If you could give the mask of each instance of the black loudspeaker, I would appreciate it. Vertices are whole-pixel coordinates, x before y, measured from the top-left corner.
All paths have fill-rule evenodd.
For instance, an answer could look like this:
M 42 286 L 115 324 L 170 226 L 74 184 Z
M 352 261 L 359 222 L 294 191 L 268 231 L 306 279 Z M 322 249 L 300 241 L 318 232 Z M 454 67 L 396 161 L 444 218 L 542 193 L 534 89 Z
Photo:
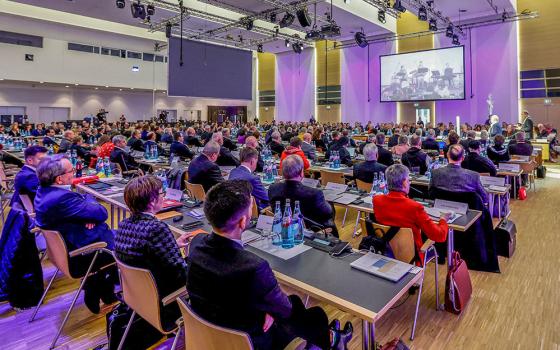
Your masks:
M 306 8 L 302 9 L 297 10 L 296 14 L 299 22 L 302 27 L 306 27 L 311 26 L 311 19 L 310 19 Z

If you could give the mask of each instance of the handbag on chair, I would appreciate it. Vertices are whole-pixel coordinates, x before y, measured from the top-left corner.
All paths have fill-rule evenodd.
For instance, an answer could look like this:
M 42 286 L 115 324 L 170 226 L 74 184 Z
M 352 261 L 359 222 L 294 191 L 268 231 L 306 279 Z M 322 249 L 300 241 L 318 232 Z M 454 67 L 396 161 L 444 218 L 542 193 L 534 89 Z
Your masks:
M 465 261 L 461 259 L 459 252 L 453 251 L 451 259 L 451 267 L 448 272 L 446 280 L 445 297 L 445 309 L 451 313 L 460 314 L 465 308 L 471 297 L 472 291 L 472 285 L 467 265 Z

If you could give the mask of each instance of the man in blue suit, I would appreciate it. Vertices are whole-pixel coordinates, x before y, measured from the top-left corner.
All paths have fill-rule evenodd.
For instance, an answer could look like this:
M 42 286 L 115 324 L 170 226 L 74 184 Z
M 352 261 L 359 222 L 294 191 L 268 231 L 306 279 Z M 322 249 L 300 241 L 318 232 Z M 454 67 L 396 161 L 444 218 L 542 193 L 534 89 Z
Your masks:
M 107 210 L 91 196 L 72 192 L 70 187 L 73 179 L 73 167 L 69 159 L 62 154 L 50 157 L 46 157 L 38 164 L 37 173 L 40 185 L 35 198 L 36 225 L 43 229 L 57 231 L 62 235 L 69 252 L 95 242 L 107 242 L 107 249 L 113 249 L 114 239 L 113 233 L 105 222 L 108 217 Z M 84 287 L 84 300 L 89 309 L 95 313 L 99 313 L 99 298 L 106 304 L 116 301 L 113 290 L 114 286 L 118 279 L 115 266 L 98 272 L 88 278 L 88 282 Z M 70 271 L 73 276 L 79 277 L 84 275 L 94 256 L 90 255 L 80 255 L 70 259 Z M 113 261 L 111 254 L 102 253 L 96 258 L 95 271 Z
M 244 180 L 249 182 L 252 186 L 252 196 L 255 197 L 259 209 L 263 209 L 268 206 L 268 194 L 261 181 L 259 176 L 253 174 L 257 166 L 258 158 L 258 153 L 255 149 L 248 147 L 244 147 L 240 152 L 240 157 L 241 165 L 230 172 L 229 180 Z
M 10 204 L 13 207 L 16 202 L 22 205 L 19 195 L 28 195 L 32 203 L 39 186 L 39 180 L 36 173 L 36 168 L 39 163 L 46 155 L 48 151 L 45 147 L 39 146 L 32 146 L 25 149 L 24 154 L 25 164 L 15 178 L 14 183 L 14 192 Z
M 170 147 L 170 153 L 180 157 L 183 158 L 187 158 L 192 159 L 194 155 L 190 149 L 184 144 L 184 139 L 182 134 L 178 132 L 173 133 L 174 140 Z

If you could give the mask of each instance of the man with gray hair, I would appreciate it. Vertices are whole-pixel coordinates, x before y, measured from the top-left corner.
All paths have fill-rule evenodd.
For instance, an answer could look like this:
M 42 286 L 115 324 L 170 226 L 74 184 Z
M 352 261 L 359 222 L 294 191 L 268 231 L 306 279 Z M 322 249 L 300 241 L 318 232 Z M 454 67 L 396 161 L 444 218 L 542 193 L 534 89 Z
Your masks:
M 282 143 L 281 136 L 280 132 L 276 131 L 274 131 L 271 136 L 271 141 L 269 145 L 270 148 L 273 154 L 273 155 L 277 155 L 280 156 L 285 149 L 284 145 Z
M 450 217 L 449 212 L 442 215 L 437 223 L 430 218 L 424 209 L 423 205 L 407 197 L 410 187 L 409 172 L 408 168 L 400 164 L 395 164 L 385 169 L 386 179 L 389 192 L 387 195 L 378 195 L 373 198 L 373 205 L 375 209 L 375 218 L 377 223 L 384 225 L 411 229 L 413 233 L 416 249 L 422 259 L 420 252 L 423 243 L 422 234 L 426 234 L 427 238 L 437 242 L 443 242 L 447 239 L 448 228 L 447 221 Z
M 436 133 L 434 129 L 429 129 L 426 137 L 422 142 L 422 149 L 427 150 L 439 151 L 439 145 L 437 141 L 435 139 L 435 135 Z
M 233 155 L 229 149 L 224 146 L 224 138 L 222 132 L 215 132 L 212 136 L 212 140 L 220 145 L 220 150 L 218 160 L 217 158 L 216 164 L 220 166 L 232 166 L 236 167 L 240 165 L 239 160 Z
M 410 146 L 409 150 L 402 155 L 401 160 L 402 164 L 408 167 L 412 171 L 419 174 L 424 175 L 427 170 L 429 162 L 427 154 L 421 150 L 421 139 L 417 134 L 411 136 L 410 142 L 411 148 Z
M 333 208 L 325 199 L 322 191 L 302 184 L 302 180 L 304 177 L 304 166 L 303 161 L 299 155 L 289 155 L 282 161 L 282 172 L 284 181 L 270 186 L 268 193 L 271 205 L 275 205 L 278 200 L 284 206 L 286 199 L 290 199 L 292 205 L 294 205 L 295 201 L 299 201 L 302 214 L 307 223 L 307 227 L 324 228 L 331 228 L 334 235 L 338 237 L 338 232 L 334 223 L 334 212 Z
M 57 153 L 64 153 L 69 150 L 72 145 L 74 137 L 75 137 L 74 131 L 70 130 L 66 130 L 63 134 L 63 137 L 61 141 L 59 149 Z
M 502 135 L 503 131 L 500 121 L 500 119 L 498 115 L 493 115 L 491 116 L 490 117 L 490 123 L 491 123 L 488 131 L 490 136 L 490 137 L 494 137 L 499 134 L 500 135 Z
M 214 141 L 208 141 L 205 145 L 202 153 L 192 160 L 188 168 L 188 180 L 190 183 L 202 185 L 205 191 L 208 191 L 211 187 L 220 182 L 224 181 L 219 165 L 215 164 L 219 156 L 221 146 Z
M 302 150 L 307 159 L 314 161 L 316 160 L 316 150 L 315 146 L 311 144 L 312 136 L 310 133 L 304 133 L 303 136 L 303 141 L 301 147 Z
M 110 161 L 119 165 L 122 171 L 126 172 L 131 171 L 138 170 L 139 166 L 134 157 L 129 154 L 125 149 L 126 145 L 126 138 L 122 135 L 117 135 L 113 137 L 112 141 L 115 147 L 111 152 L 110 157 Z
M 353 174 L 355 179 L 371 184 L 373 183 L 374 175 L 375 173 L 379 178 L 379 174 L 384 172 L 387 167 L 384 165 L 377 162 L 378 156 L 378 147 L 373 143 L 368 143 L 363 149 L 365 161 L 354 165 L 354 170 Z
M 114 239 L 113 233 L 106 223 L 108 216 L 107 210 L 90 195 L 84 195 L 71 191 L 71 187 L 73 176 L 73 169 L 71 161 L 62 154 L 43 158 L 37 168 L 37 173 L 40 183 L 34 202 L 36 215 L 35 222 L 41 229 L 58 231 L 64 240 L 69 252 L 97 242 L 105 242 L 108 249 L 113 249 Z M 85 286 L 84 303 L 94 313 L 100 313 L 100 297 L 106 305 L 116 301 L 113 289 L 118 279 L 114 268 L 90 276 Z M 85 274 L 93 258 L 92 254 L 88 255 L 80 255 L 70 258 L 70 267 L 72 275 L 77 277 Z M 97 256 L 95 266 L 103 266 L 113 261 L 111 254 L 101 253 Z

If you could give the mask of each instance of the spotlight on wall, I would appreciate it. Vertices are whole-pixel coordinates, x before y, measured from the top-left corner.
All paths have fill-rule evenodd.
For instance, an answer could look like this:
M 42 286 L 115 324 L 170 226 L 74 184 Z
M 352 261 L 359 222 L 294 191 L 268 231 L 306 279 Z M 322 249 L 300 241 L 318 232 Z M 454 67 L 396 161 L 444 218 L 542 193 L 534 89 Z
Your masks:
M 165 27 L 165 30 L 166 38 L 171 38 L 172 34 L 172 24 L 168 22 Z
M 155 13 L 155 6 L 152 4 L 148 4 L 146 7 L 146 12 L 148 16 L 153 16 Z
M 425 6 L 423 5 L 419 7 L 418 14 L 418 19 L 421 21 L 427 21 L 428 17 L 427 14 L 427 10 Z
M 437 20 L 435 18 L 431 18 L 433 19 L 430 19 L 429 24 L 429 30 L 432 31 L 438 31 Z
M 457 34 L 454 34 L 452 37 L 452 43 L 453 45 L 457 45 L 457 46 L 461 45 L 460 40 L 459 42 L 459 38 Z
M 254 27 L 254 21 L 249 19 L 248 18 L 245 22 L 245 26 L 246 30 L 251 31 Z
M 258 53 L 262 53 L 264 52 L 263 47 L 263 45 L 262 44 L 258 44 L 257 47 L 257 51 Z
M 295 53 L 300 54 L 302 53 L 303 49 L 303 44 L 298 42 L 294 42 L 292 45 L 292 48 Z
M 280 28 L 290 27 L 289 26 L 294 22 L 295 18 L 296 17 L 292 14 L 288 12 L 287 11 L 281 20 L 280 20 L 279 24 Z
M 384 25 L 386 22 L 385 11 L 380 9 L 379 11 L 378 9 L 378 18 L 379 22 L 383 23 Z
M 358 46 L 362 48 L 366 48 L 368 46 L 368 42 L 365 34 L 362 29 L 362 31 L 358 32 L 355 33 L 355 40 Z
M 133 18 L 139 18 L 143 20 L 146 18 L 146 10 L 144 6 L 144 5 L 141 4 L 140 1 L 135 2 L 131 3 L 131 11 Z
M 290 40 L 288 39 L 286 39 L 285 41 L 285 45 L 288 49 L 291 45 Z
M 116 0 L 116 4 L 117 8 L 122 9 L 125 7 L 125 0 Z
M 451 38 L 453 37 L 454 33 L 454 29 L 452 25 L 449 25 L 446 30 L 446 37 Z
M 395 1 L 393 5 L 393 9 L 397 10 L 397 11 L 402 13 L 406 12 L 406 8 L 402 5 L 401 0 L 395 0 Z

